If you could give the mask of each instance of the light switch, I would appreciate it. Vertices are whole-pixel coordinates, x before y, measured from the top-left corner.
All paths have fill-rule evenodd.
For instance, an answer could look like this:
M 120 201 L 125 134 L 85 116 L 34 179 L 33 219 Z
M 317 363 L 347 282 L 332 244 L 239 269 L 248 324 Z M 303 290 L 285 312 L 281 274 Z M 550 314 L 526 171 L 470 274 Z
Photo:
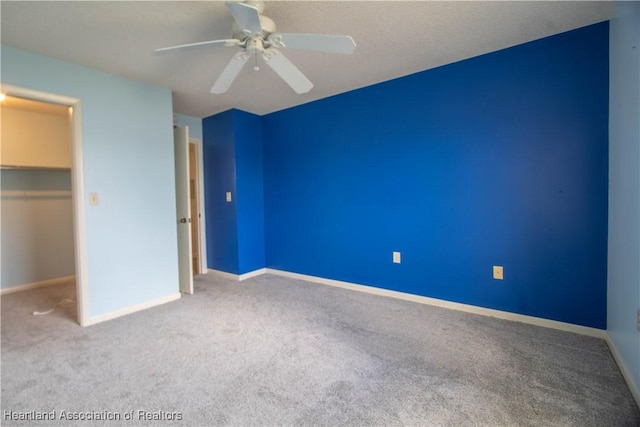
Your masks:
M 399 252 L 393 252 L 393 263 L 397 263 L 400 264 L 401 262 L 401 253 Z
M 231 202 L 232 201 L 231 192 L 226 192 L 226 200 L 227 202 Z
M 497 280 L 502 280 L 504 279 L 503 270 L 503 266 L 493 266 L 493 278 Z
M 89 196 L 89 205 L 94 206 L 100 205 L 99 204 L 99 197 L 98 193 L 90 193 Z

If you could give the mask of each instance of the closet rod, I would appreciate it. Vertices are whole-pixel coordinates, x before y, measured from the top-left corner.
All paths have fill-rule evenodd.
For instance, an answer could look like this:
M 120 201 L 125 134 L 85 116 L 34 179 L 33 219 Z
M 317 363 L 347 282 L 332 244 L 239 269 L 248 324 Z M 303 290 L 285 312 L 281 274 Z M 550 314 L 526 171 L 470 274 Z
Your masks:
M 30 166 L 8 165 L 0 165 L 0 169 L 5 170 L 29 170 L 52 171 L 69 171 L 72 169 L 69 167 L 57 167 L 35 166 Z

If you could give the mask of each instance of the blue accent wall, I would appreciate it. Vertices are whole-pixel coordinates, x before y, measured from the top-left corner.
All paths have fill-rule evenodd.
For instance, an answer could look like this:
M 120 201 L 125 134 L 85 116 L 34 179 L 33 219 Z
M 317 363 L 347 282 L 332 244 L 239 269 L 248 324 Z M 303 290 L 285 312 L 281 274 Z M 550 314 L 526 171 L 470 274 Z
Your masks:
M 207 263 L 208 268 L 238 274 L 238 251 L 236 198 L 232 196 L 232 203 L 226 202 L 226 191 L 236 195 L 234 142 L 233 109 L 207 118 L 203 119 L 203 151 L 206 225 Z
M 267 115 L 262 118 L 264 153 L 264 202 L 266 265 L 272 268 L 357 283 L 598 328 L 606 328 L 608 123 L 608 23 L 601 23 Z M 492 265 L 504 265 L 504 281 L 492 280 Z M 392 264 L 392 251 L 402 251 L 402 264 Z
M 203 119 L 204 169 L 207 236 L 207 264 L 209 268 L 235 274 L 243 274 L 265 267 L 262 136 L 261 117 L 237 110 L 231 110 Z M 226 194 L 229 190 L 232 194 L 232 202 L 226 202 Z
M 243 274 L 265 267 L 264 220 L 263 158 L 261 123 L 261 117 L 256 115 L 236 110 L 234 118 L 235 134 L 236 183 L 237 199 L 238 242 L 239 258 L 238 274 Z

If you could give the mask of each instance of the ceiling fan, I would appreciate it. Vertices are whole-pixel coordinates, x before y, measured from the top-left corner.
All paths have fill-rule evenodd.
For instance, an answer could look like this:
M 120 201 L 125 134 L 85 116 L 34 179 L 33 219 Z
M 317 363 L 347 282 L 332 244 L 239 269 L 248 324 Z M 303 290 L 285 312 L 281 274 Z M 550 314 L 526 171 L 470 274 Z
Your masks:
M 229 62 L 211 88 L 211 93 L 218 94 L 226 92 L 251 56 L 255 58 L 254 70 L 258 70 L 258 55 L 298 94 L 306 93 L 314 86 L 302 72 L 281 53 L 280 48 L 300 49 L 332 53 L 352 54 L 356 46 L 351 36 L 339 35 L 309 34 L 295 33 L 277 33 L 275 23 L 269 18 L 263 15 L 264 7 L 264 1 L 252 1 L 238 2 L 228 1 L 226 5 L 234 19 L 232 39 L 206 41 L 156 49 L 155 53 L 163 53 L 178 50 L 209 46 L 236 46 L 242 49 Z

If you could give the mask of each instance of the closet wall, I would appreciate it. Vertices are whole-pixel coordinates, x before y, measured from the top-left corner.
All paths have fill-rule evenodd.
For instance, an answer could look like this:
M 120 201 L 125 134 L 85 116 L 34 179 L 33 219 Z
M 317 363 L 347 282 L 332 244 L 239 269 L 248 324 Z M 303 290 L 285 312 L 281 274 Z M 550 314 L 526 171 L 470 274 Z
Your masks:
M 3 290 L 23 285 L 35 285 L 63 279 L 72 279 L 75 271 L 74 259 L 73 216 L 71 184 L 71 139 L 68 108 L 8 98 L 2 105 L 1 149 L 0 153 L 1 175 L 0 213 L 1 223 L 1 286 Z

